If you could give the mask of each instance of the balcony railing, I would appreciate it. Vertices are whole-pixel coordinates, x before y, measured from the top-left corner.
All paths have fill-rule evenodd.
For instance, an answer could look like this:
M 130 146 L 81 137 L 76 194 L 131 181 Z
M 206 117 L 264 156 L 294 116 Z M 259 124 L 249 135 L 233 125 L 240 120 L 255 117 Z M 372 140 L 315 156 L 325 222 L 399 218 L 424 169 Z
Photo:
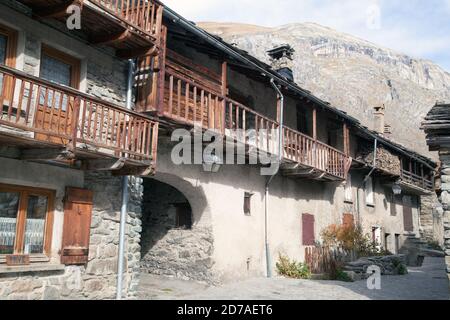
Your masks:
M 277 138 L 275 132 L 278 128 L 278 124 L 274 121 L 233 100 L 214 92 L 199 84 L 168 69 L 166 72 L 166 83 L 163 115 L 167 117 L 192 126 L 195 124 L 201 125 L 203 129 L 212 129 L 247 145 L 251 145 L 256 147 L 260 150 L 270 153 L 276 153 Z M 258 134 L 246 135 L 245 132 L 251 128 Z
M 89 1 L 126 23 L 127 25 L 144 34 L 153 37 L 155 40 L 159 38 L 161 29 L 162 13 L 163 7 L 161 3 L 153 0 L 91 0 Z
M 208 88 L 180 74 L 167 67 L 164 93 L 163 116 L 188 125 L 201 124 L 203 129 L 214 129 L 226 136 L 230 136 L 247 145 L 255 147 L 259 150 L 272 154 L 278 154 L 278 132 L 279 124 L 265 116 Z M 298 163 L 304 166 L 314 168 L 340 179 L 346 179 L 345 166 L 346 162 L 349 158 L 343 153 L 331 147 L 308 136 L 288 128 L 284 128 L 284 158 L 288 161 Z M 239 135 L 239 129 L 242 133 L 248 130 L 252 130 L 257 134 L 251 135 Z
M 89 150 L 95 153 L 139 162 L 156 161 L 158 130 L 158 123 L 142 115 L 88 95 L 68 87 L 59 85 L 53 83 L 4 66 L 0 66 L 0 125 L 16 129 L 15 133 L 25 135 L 26 138 L 46 143 L 61 145 L 69 147 L 75 152 Z
M 309 167 L 316 168 L 331 175 L 344 179 L 346 178 L 345 169 L 345 165 L 348 158 L 344 153 L 306 135 L 286 127 L 284 129 L 284 157 L 292 161 L 305 165 Z
M 432 181 L 423 176 L 418 175 L 404 169 L 402 169 L 402 172 L 401 179 L 406 182 L 414 185 L 423 189 L 425 189 L 431 191 L 434 189 L 434 185 Z

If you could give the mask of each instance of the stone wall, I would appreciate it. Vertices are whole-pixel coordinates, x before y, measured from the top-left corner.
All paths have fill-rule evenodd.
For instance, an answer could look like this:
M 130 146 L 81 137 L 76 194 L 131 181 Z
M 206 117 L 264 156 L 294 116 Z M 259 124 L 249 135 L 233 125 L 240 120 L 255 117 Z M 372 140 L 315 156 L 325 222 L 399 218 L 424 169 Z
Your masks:
M 85 175 L 85 187 L 94 191 L 94 205 L 92 215 L 89 261 L 86 266 L 68 266 L 64 268 L 56 264 L 50 264 L 39 272 L 13 273 L 0 273 L 0 299 L 25 299 L 29 300 L 50 299 L 114 299 L 116 291 L 117 263 L 121 199 L 121 178 L 104 173 L 90 173 Z M 135 298 L 137 289 L 139 270 L 140 252 L 141 212 L 142 190 L 142 178 L 131 178 L 129 184 L 130 193 L 126 231 L 127 241 L 126 246 L 124 288 L 124 296 L 131 299 Z
M 142 257 L 141 268 L 143 272 L 174 277 L 187 280 L 191 279 L 200 281 L 213 282 L 211 273 L 212 263 L 211 256 L 213 249 L 213 242 L 211 229 L 206 226 L 199 226 L 195 224 L 190 228 L 180 228 L 176 226 L 176 204 L 185 204 L 190 202 L 181 192 L 169 185 L 153 179 L 145 179 L 144 184 L 143 217 L 144 230 L 142 236 Z
M 443 234 L 443 221 L 442 212 L 436 208 L 439 201 L 437 196 L 434 192 L 432 195 L 426 196 L 421 196 L 420 222 L 420 230 L 421 238 L 426 241 L 430 243 L 437 243 L 442 246 L 444 245 Z
M 440 157 L 442 164 L 442 171 L 441 182 L 442 180 L 441 188 L 442 192 L 440 198 L 444 211 L 443 224 L 444 222 L 444 241 L 446 258 L 447 270 L 450 280 L 450 150 L 440 150 Z

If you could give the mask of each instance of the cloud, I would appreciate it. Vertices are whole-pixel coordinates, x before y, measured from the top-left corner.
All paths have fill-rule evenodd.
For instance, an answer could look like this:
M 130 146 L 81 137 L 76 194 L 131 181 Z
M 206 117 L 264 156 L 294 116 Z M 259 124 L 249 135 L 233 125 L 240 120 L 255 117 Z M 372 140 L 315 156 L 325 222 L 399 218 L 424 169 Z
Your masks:
M 407 4 L 401 0 L 278 0 L 275 6 L 273 0 L 167 0 L 163 1 L 164 3 L 187 18 L 194 21 L 238 22 L 267 26 L 276 26 L 299 22 L 313 22 L 330 27 L 339 31 L 348 33 L 398 51 L 420 58 L 434 59 L 438 63 L 450 70 L 450 23 L 450 0 L 409 0 Z

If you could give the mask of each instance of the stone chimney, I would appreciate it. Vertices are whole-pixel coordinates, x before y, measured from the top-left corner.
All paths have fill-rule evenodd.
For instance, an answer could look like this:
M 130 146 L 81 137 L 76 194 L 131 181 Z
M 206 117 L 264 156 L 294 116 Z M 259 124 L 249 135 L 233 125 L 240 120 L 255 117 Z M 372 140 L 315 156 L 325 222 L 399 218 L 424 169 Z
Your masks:
M 380 134 L 383 135 L 385 134 L 385 106 L 383 105 L 379 107 L 375 107 L 374 110 L 373 114 L 374 116 L 374 131 L 375 131 Z
M 294 82 L 293 67 L 293 56 L 295 51 L 289 44 L 284 44 L 268 51 L 267 52 L 270 57 L 270 62 L 273 69 L 277 71 L 285 78 L 290 81 Z

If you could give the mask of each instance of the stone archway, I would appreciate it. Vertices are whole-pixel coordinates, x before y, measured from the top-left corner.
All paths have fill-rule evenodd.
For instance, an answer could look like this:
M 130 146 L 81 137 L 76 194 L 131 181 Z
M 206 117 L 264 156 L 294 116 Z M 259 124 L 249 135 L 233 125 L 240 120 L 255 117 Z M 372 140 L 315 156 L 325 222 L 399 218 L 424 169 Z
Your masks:
M 212 281 L 212 266 L 213 240 L 208 207 L 205 195 L 201 187 L 194 186 L 190 182 L 172 174 L 160 173 L 151 178 L 144 178 L 143 185 L 141 252 L 141 275 L 146 273 L 169 276 L 187 280 Z

